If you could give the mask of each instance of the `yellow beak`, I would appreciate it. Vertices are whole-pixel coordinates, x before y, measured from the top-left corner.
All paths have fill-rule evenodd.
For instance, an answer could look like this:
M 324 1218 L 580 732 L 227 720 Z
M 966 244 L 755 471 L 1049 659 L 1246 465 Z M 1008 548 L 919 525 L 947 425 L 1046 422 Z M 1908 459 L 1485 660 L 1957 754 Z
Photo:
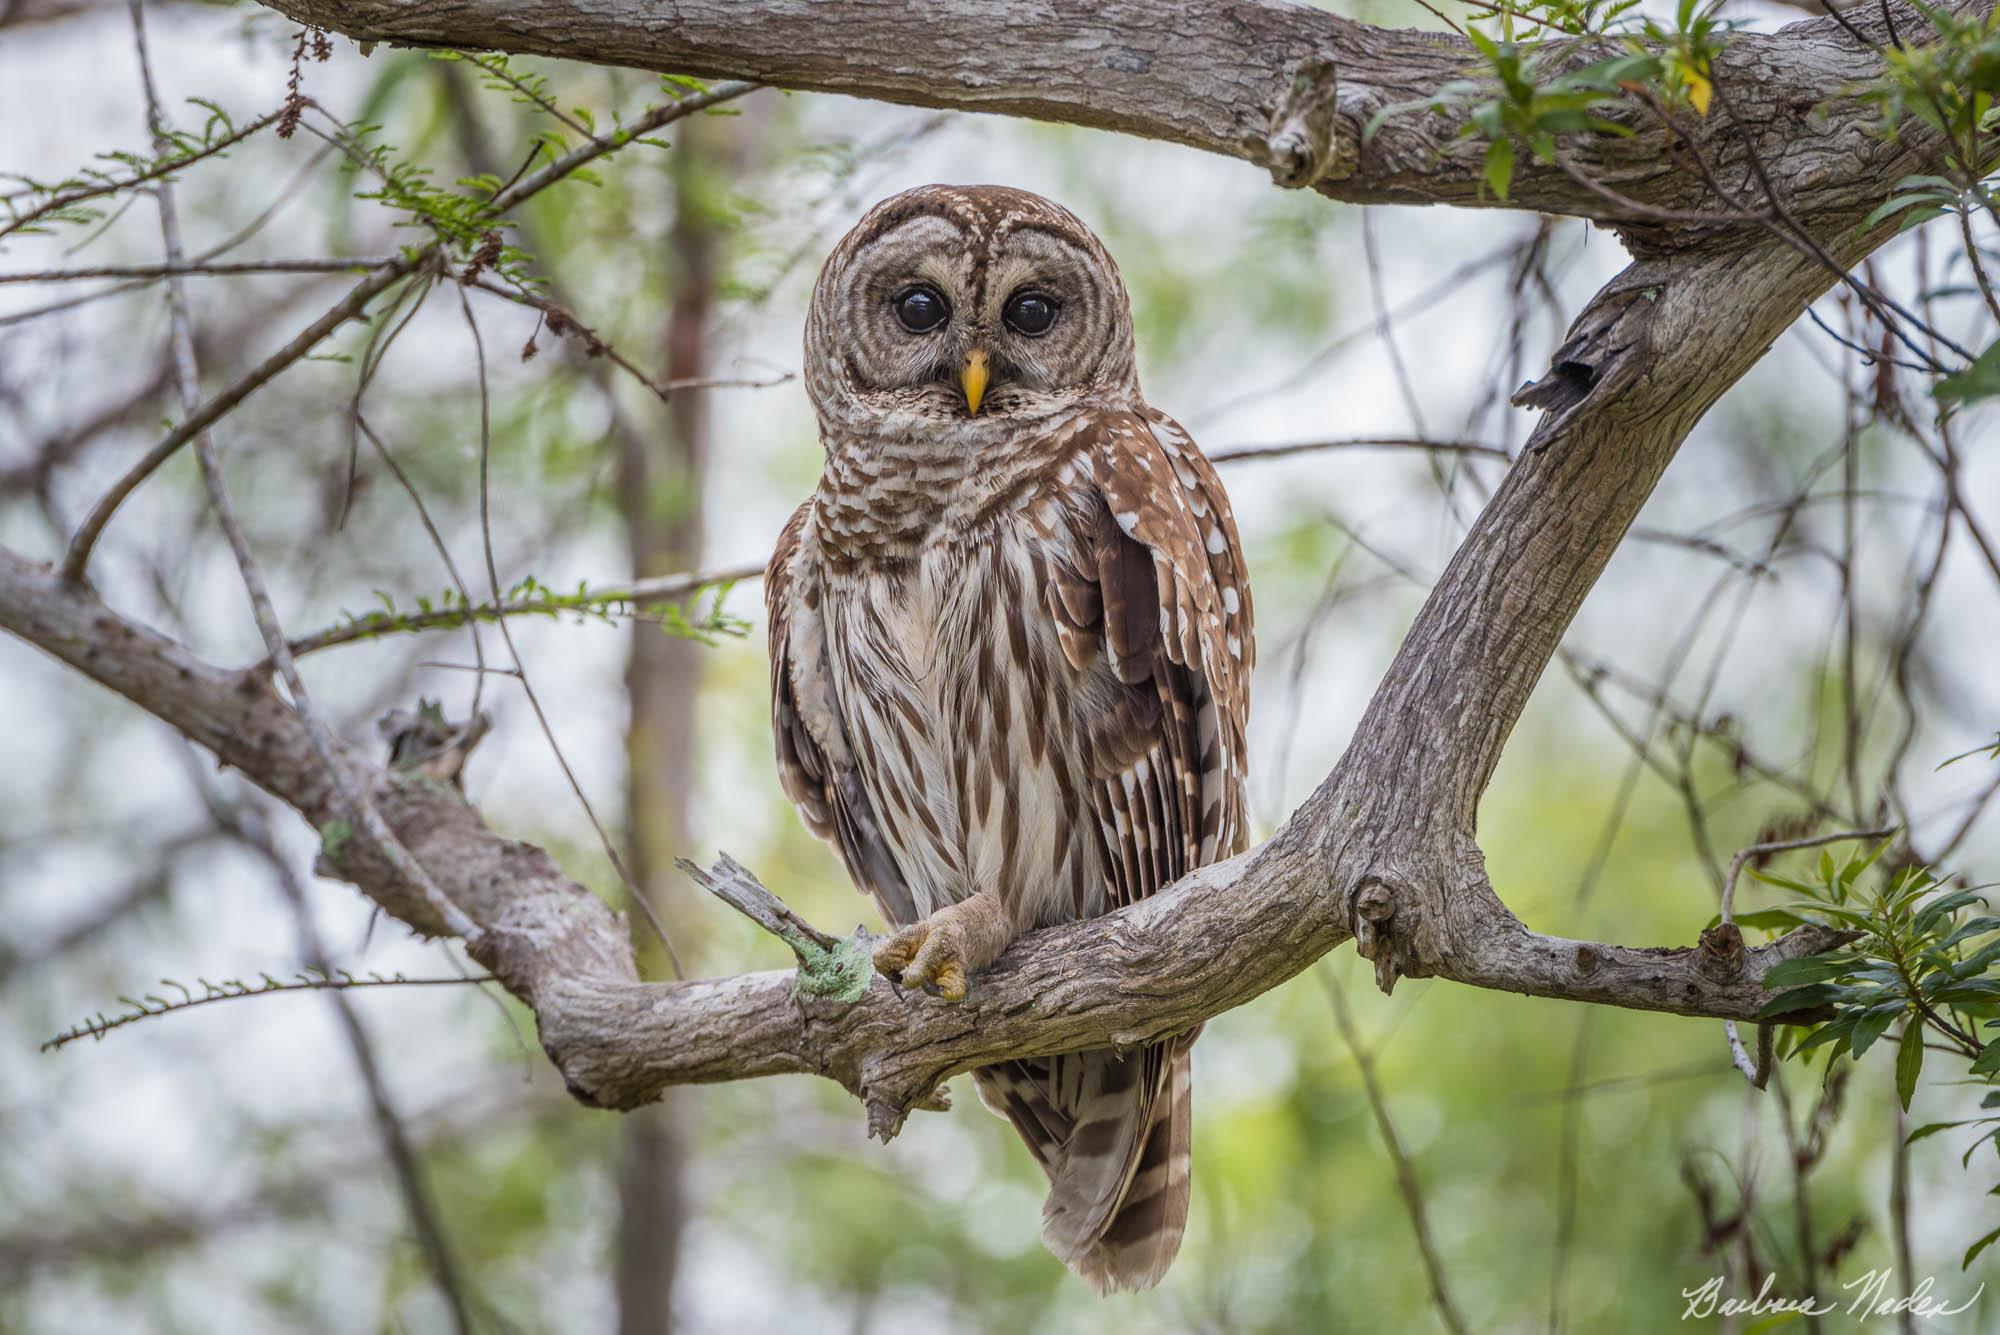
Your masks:
M 988 354 L 982 349 L 973 349 L 966 356 L 961 373 L 961 382 L 970 415 L 978 412 L 988 381 Z

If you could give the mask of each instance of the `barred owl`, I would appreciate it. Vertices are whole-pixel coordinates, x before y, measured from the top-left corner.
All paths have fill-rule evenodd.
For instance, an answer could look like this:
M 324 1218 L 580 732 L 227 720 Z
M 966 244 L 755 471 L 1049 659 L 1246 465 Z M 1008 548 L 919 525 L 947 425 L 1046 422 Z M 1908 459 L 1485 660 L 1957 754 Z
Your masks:
M 767 571 L 774 733 L 785 791 L 896 929 L 874 956 L 881 973 L 954 1003 L 1022 932 L 1123 907 L 1244 846 L 1246 689 L 1254 657 L 1251 598 L 1231 507 L 1211 466 L 1180 427 L 1142 399 L 1128 301 L 1115 265 L 1097 238 L 1063 207 L 1013 188 L 923 186 L 880 203 L 837 245 L 817 280 L 805 335 L 805 374 L 827 457 L 818 488 L 786 526 Z M 1189 1200 L 1190 1033 L 1119 1056 L 1102 1050 L 1009 1061 L 973 1073 L 982 1101 L 1011 1122 L 1051 1182 L 1042 1227 L 1048 1247 L 1099 1292 L 1155 1285 L 1179 1249 Z

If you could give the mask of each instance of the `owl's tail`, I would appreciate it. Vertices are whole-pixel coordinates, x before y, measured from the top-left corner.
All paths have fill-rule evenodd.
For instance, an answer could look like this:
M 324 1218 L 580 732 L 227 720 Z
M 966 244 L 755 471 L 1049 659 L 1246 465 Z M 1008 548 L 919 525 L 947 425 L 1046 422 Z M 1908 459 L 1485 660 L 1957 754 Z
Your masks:
M 1122 1058 L 1104 1050 L 1003 1063 L 973 1073 L 983 1101 L 1014 1124 L 1052 1184 L 1043 1211 L 1043 1238 L 1052 1252 L 1099 1293 L 1150 1288 L 1159 1282 L 1179 1250 L 1189 1208 L 1192 1111 L 1188 1050 L 1192 1034 L 1147 1045 Z

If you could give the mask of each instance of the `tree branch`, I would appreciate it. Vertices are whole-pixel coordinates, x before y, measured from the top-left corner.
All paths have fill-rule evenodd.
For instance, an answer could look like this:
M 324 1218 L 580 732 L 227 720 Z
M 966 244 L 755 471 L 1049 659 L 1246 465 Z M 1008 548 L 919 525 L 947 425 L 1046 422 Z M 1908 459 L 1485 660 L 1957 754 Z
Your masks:
M 544 851 L 494 833 L 453 789 L 369 761 L 339 740 L 333 757 L 444 893 L 481 929 L 469 953 L 536 1013 L 544 1047 L 579 1100 L 616 1109 L 643 1105 L 666 1086 L 791 1072 L 827 1075 L 867 1101 L 872 1129 L 885 1136 L 948 1075 L 1006 1057 L 1136 1043 L 1190 1027 L 1273 988 L 1351 936 L 1344 913 L 1330 900 L 1325 866 L 1294 830 L 1253 852 L 1203 869 L 1153 899 L 1110 916 L 1031 934 L 981 977 L 970 1000 L 958 1007 L 895 991 L 878 978 L 854 1005 L 796 998 L 789 970 L 685 983 L 639 983 L 622 917 L 563 875 Z M 0 549 L 0 624 L 177 728 L 324 829 L 338 803 L 303 722 L 255 672 L 230 672 L 195 659 L 174 642 L 125 620 L 47 567 Z M 1805 931 L 1756 950 L 1636 950 L 1544 937 L 1527 931 L 1493 900 L 1494 911 L 1440 975 L 1524 993 L 1704 1016 L 1750 1018 L 1765 999 L 1759 979 L 1770 966 L 1823 945 Z M 438 916 L 363 836 L 326 840 L 320 871 L 352 881 L 395 916 L 427 936 L 445 933 Z
M 367 42 L 487 49 L 762 83 L 928 107 L 1003 113 L 1166 140 L 1267 166 L 1277 183 L 1359 203 L 1495 204 L 1483 184 L 1483 142 L 1457 137 L 1467 111 L 1397 113 L 1364 145 L 1361 132 L 1378 112 L 1479 74 L 1485 64 L 1465 39 L 1442 33 L 1381 29 L 1280 0 L 935 0 L 923 5 L 818 5 L 682 0 L 665 13 L 638 0 L 583 6 L 549 0 L 471 0 L 449 6 L 413 6 L 390 0 L 266 0 L 292 18 Z M 1735 94 L 1745 130 L 1718 116 L 1675 128 L 1636 110 L 1623 117 L 1633 136 L 1584 135 L 1559 166 L 1521 157 L 1506 205 L 1604 219 L 1664 246 L 1748 229 L 1672 149 L 1679 140 L 1725 168 L 1734 186 L 1750 187 L 1742 134 L 1754 134 L 1762 161 L 1791 189 L 1800 216 L 1855 208 L 1893 179 L 1874 164 L 1895 152 L 1887 140 L 1855 133 L 1864 111 L 1839 91 L 1878 72 L 1879 56 L 1825 17 L 1769 34 L 1735 34 L 1711 72 Z M 1610 43 L 1577 41 L 1559 59 L 1575 65 L 1613 53 Z M 1850 23 L 1879 41 L 1888 34 L 1882 15 L 1857 14 Z M 1814 115 L 1831 98 L 1835 114 Z M 1655 209 L 1690 215 L 1660 219 Z

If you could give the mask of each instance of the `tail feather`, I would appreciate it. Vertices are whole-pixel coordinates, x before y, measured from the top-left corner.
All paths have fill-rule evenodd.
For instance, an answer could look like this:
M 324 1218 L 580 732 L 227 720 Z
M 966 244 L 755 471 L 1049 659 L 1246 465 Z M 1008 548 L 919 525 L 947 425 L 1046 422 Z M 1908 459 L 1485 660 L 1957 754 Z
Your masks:
M 1011 1062 L 974 1072 L 982 1100 L 1011 1121 L 1048 1176 L 1052 1187 L 1044 1208 L 1043 1238 L 1053 1253 L 1100 1293 L 1155 1286 L 1177 1254 L 1187 1219 L 1190 1185 L 1191 1093 L 1186 1038 L 1151 1044 L 1123 1059 L 1105 1050 Z

